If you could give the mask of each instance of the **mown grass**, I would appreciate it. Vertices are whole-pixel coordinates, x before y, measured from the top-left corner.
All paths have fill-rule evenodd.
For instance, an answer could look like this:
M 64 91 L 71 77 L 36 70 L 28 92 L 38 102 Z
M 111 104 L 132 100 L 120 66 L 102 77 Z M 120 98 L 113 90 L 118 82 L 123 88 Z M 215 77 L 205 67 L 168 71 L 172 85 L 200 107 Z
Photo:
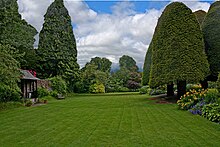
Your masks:
M 0 112 L 0 146 L 84 146 L 191 146 L 220 146 L 220 125 L 210 122 L 204 118 L 190 114 L 189 112 L 178 110 L 175 104 L 155 104 L 154 101 L 147 99 L 150 97 L 146 95 L 129 94 L 127 93 L 124 95 L 120 94 L 94 95 L 73 95 L 65 100 L 55 101 L 50 102 L 46 105 L 36 107 L 24 108 L 19 108 Z

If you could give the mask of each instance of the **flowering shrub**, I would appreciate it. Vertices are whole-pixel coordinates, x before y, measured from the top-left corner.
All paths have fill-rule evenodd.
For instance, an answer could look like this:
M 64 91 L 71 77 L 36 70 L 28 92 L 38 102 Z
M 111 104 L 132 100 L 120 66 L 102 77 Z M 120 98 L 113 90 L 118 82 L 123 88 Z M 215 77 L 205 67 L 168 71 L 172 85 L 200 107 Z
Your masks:
M 191 108 L 204 98 L 206 96 L 207 90 L 196 91 L 194 88 L 193 90 L 191 90 L 182 96 L 181 96 L 180 100 L 177 101 L 177 103 L 179 107 L 179 109 L 186 110 L 190 109 Z
M 194 90 L 199 91 L 200 90 L 201 92 L 202 88 L 201 84 L 187 84 L 186 89 L 187 91 Z
M 202 115 L 202 108 L 203 108 L 205 104 L 204 100 L 203 100 L 201 101 L 200 101 L 190 109 L 189 110 L 192 114 L 197 115 Z

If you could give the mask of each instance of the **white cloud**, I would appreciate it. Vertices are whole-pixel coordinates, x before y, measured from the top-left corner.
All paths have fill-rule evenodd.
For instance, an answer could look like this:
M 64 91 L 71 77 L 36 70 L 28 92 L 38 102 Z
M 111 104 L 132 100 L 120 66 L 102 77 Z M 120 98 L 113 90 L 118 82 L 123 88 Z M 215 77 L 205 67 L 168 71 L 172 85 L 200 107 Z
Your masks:
M 78 56 L 78 62 L 82 67 L 85 63 L 90 61 L 91 58 L 97 56 L 102 57 L 106 57 L 114 63 L 118 62 L 119 58 L 123 55 L 127 55 L 131 56 L 136 60 L 138 65 L 142 67 L 144 60 L 145 54 L 150 42 L 158 19 L 162 12 L 164 8 L 160 10 L 153 9 L 147 10 L 143 13 L 138 13 L 134 11 L 134 6 L 132 2 L 119 2 L 112 7 L 112 14 L 102 14 L 98 13 L 91 9 L 89 7 L 86 3 L 82 1 L 78 1 L 66 0 L 64 3 L 68 10 L 72 20 L 76 26 L 74 29 L 74 34 L 76 38 L 77 42 Z M 24 19 L 25 19 L 31 24 L 39 31 L 41 30 L 44 19 L 44 15 L 46 12 L 47 8 L 54 0 L 18 0 L 19 7 L 19 11 Z M 209 3 L 196 1 L 183 2 L 188 6 L 194 11 L 201 9 L 207 11 L 210 5 Z

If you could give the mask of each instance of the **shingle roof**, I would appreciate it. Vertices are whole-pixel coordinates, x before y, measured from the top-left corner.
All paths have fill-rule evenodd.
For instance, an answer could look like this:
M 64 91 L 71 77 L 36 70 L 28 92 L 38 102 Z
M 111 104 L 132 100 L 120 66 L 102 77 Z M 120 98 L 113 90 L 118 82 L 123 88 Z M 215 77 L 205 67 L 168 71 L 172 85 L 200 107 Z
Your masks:
M 23 75 L 21 78 L 22 79 L 35 80 L 40 80 L 40 79 L 35 77 L 27 70 L 20 70 Z

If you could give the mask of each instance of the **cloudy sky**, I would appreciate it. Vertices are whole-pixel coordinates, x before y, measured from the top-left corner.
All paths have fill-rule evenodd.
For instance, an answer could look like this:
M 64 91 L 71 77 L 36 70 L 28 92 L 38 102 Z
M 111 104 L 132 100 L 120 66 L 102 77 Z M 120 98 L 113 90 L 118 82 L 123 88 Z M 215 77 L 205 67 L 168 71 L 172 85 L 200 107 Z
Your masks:
M 90 61 L 90 59 L 96 56 L 105 57 L 112 61 L 114 64 L 118 63 L 119 58 L 123 55 L 128 55 L 134 58 L 141 69 L 142 67 L 147 49 L 150 42 L 158 19 L 166 5 L 172 1 L 176 1 L 178 0 L 164 1 L 157 1 L 153 0 L 149 1 L 138 0 L 134 1 L 118 1 L 114 0 L 110 1 L 94 1 L 90 0 L 86 1 L 76 0 L 64 0 L 64 4 L 68 10 L 72 20 L 74 34 L 77 41 L 78 58 L 78 62 L 82 68 L 85 63 Z M 44 15 L 48 7 L 54 0 L 18 0 L 19 10 L 20 13 L 25 20 L 32 25 L 40 32 L 44 21 Z M 206 1 L 202 0 L 185 0 L 184 3 L 194 11 L 201 9 L 207 11 L 213 0 Z M 36 40 L 35 46 L 37 46 L 37 42 Z

